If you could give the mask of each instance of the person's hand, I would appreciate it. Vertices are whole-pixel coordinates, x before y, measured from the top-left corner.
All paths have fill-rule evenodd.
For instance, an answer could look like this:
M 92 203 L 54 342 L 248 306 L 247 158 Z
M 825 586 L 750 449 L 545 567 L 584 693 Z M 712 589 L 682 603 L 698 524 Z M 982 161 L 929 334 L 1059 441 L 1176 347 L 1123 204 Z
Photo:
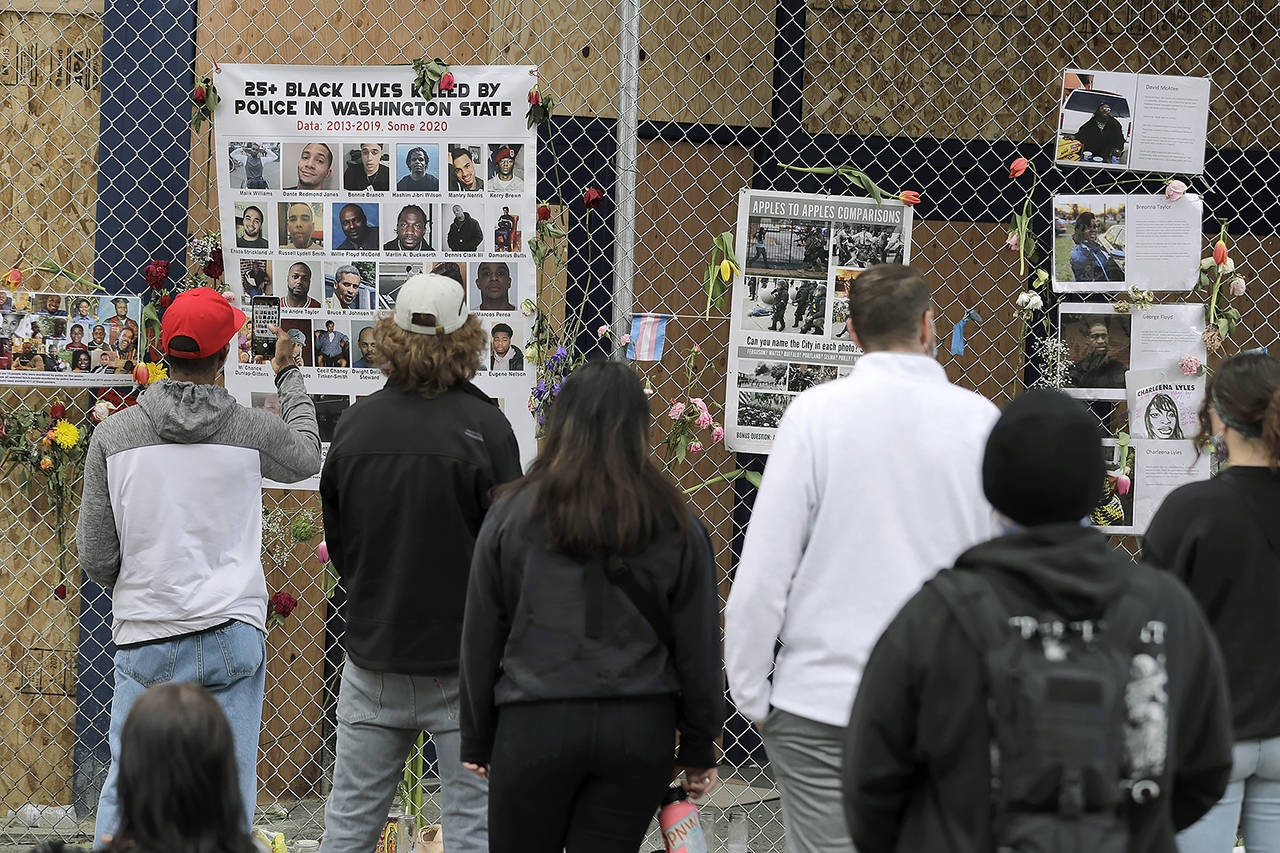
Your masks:
M 487 780 L 489 777 L 489 770 L 487 765 L 482 765 L 469 762 L 462 762 L 465 768 L 481 778 Z
M 691 799 L 695 800 L 711 792 L 718 781 L 718 768 L 693 768 L 681 766 L 676 766 L 672 781 L 683 773 L 684 777 L 681 781 L 681 786 Z
M 275 355 L 270 362 L 271 369 L 277 373 L 293 362 L 293 354 L 294 342 L 287 332 L 277 325 L 268 325 L 268 331 L 276 335 Z

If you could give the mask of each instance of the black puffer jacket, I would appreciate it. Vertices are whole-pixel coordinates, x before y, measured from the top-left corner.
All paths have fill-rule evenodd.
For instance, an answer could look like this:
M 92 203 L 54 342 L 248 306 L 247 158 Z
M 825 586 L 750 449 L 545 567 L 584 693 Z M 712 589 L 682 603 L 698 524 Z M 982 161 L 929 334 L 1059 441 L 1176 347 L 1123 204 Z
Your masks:
M 624 557 L 629 572 L 666 614 L 673 644 L 669 648 L 624 591 L 607 578 L 601 561 L 582 563 L 549 549 L 544 525 L 528 514 L 535 488 L 525 487 L 494 505 L 477 542 L 468 593 L 462 652 L 462 761 L 488 764 L 495 729 L 497 706 L 509 703 L 559 699 L 676 696 L 681 737 L 677 764 L 692 767 L 715 766 L 714 740 L 720 735 L 724 721 L 723 684 L 719 639 L 720 624 L 714 562 L 707 531 L 695 518 L 685 538 L 673 530 L 640 553 Z

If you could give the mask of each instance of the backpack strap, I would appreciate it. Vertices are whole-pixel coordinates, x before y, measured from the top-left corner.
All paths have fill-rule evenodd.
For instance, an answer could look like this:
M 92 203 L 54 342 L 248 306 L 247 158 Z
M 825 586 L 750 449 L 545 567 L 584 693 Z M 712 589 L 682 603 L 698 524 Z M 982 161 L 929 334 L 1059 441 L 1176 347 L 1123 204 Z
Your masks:
M 604 575 L 613 585 L 623 592 L 650 626 L 664 646 L 669 650 L 674 648 L 674 633 L 667 610 L 660 605 L 654 594 L 649 592 L 639 583 L 627 562 L 615 554 L 605 554 L 601 561 Z
M 977 572 L 951 569 L 943 569 L 926 584 L 940 596 L 954 617 L 957 624 L 968 640 L 984 655 L 1000 643 L 1007 636 L 1010 613 L 997 596 L 991 583 Z

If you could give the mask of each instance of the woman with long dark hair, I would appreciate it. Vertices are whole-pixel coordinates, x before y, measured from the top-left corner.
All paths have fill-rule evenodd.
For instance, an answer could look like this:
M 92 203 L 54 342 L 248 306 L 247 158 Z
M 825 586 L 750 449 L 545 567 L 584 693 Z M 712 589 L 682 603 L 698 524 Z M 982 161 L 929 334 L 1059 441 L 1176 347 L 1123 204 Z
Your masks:
M 717 780 L 714 739 L 721 733 L 724 716 L 715 567 L 708 535 L 678 491 L 649 458 L 649 404 L 637 374 L 619 362 L 597 362 L 574 371 L 551 408 L 544 448 L 524 478 L 506 487 L 481 528 L 472 566 L 462 641 L 462 759 L 468 768 L 490 779 L 490 853 L 635 853 L 675 771 L 684 773 L 683 787 L 696 797 L 711 790 Z M 673 755 L 677 730 L 680 754 Z
M 114 853 L 256 853 L 249 833 L 239 786 L 232 732 L 223 711 L 209 693 L 196 684 L 171 682 L 147 689 L 134 703 L 122 728 L 118 774 L 119 825 L 108 849 Z
M 1280 851 L 1280 824 L 1275 807 L 1280 800 L 1280 680 L 1275 677 L 1280 644 L 1280 490 L 1280 362 L 1261 352 L 1250 352 L 1226 360 L 1208 379 L 1197 441 L 1199 448 L 1224 441 L 1230 466 L 1210 480 L 1184 485 L 1170 494 L 1155 515 L 1143 542 L 1143 560 L 1177 573 L 1198 600 L 1218 640 L 1226 667 L 1234 730 L 1233 766 L 1227 793 L 1201 820 L 1178 835 L 1178 848 L 1185 853 L 1229 853 L 1235 846 L 1237 826 L 1241 826 L 1248 851 Z

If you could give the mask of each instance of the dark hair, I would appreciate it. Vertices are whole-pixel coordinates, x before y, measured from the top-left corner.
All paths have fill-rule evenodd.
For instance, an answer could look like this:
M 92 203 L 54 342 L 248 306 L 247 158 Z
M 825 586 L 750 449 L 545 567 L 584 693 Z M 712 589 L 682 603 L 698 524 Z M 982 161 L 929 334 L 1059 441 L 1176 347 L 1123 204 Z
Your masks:
M 1214 408 L 1224 424 L 1247 438 L 1262 439 L 1270 468 L 1274 471 L 1280 468 L 1280 362 L 1260 350 L 1237 354 L 1223 362 L 1208 378 L 1204 400 L 1199 411 L 1200 430 L 1195 439 L 1198 449 L 1203 449 L 1210 441 L 1213 435 L 1209 414 Z
M 88 350 L 77 350 L 72 357 L 72 362 L 71 366 L 73 370 L 78 367 L 92 369 L 92 357 Z M 83 366 L 79 363 L 83 361 Z
M 1078 244 L 1087 241 L 1087 236 L 1084 231 L 1092 226 L 1096 218 L 1095 214 L 1089 211 L 1085 211 L 1078 216 L 1074 226 L 1073 235 L 1073 242 Z
M 425 223 L 427 221 L 427 217 L 423 208 L 415 204 L 409 204 L 404 206 L 397 216 L 397 224 L 400 218 L 407 212 L 416 211 Z
M 620 361 L 595 360 L 574 371 L 566 380 L 550 408 L 544 443 L 527 476 L 503 490 L 536 489 L 529 513 L 545 520 L 551 548 L 573 557 L 584 558 L 605 549 L 626 554 L 643 550 L 664 531 L 674 528 L 684 535 L 690 523 L 686 498 L 651 460 L 649 436 L 652 415 L 638 374 Z
M 465 288 L 466 284 L 460 267 L 458 263 L 450 261 L 434 262 L 430 272 L 442 275 L 453 279 Z
M 118 760 L 119 827 L 110 844 L 110 850 L 150 853 L 252 853 L 254 848 L 246 826 L 231 728 L 220 707 L 202 687 L 187 683 L 168 683 L 148 689 L 136 700 L 124 724 Z
M 179 374 L 183 376 L 201 376 L 217 369 L 226 357 L 225 347 L 212 355 L 201 358 L 188 358 L 174 355 L 173 353 L 193 353 L 199 351 L 199 345 L 193 338 L 183 335 L 175 335 L 169 342 L 167 348 L 169 352 L 168 364 L 170 373 L 174 374 L 174 379 L 179 379 Z
M 1146 428 L 1148 438 L 1154 438 L 1151 422 L 1152 411 L 1162 411 L 1174 415 L 1174 431 L 1168 438 L 1173 439 L 1184 439 L 1181 427 L 1180 416 L 1176 402 L 1168 393 L 1158 393 L 1152 397 L 1144 412 L 1144 424 Z
M 513 336 L 514 333 L 510 325 L 503 322 L 499 322 L 494 325 L 491 330 L 491 334 L 505 333 L 509 337 Z
M 427 163 L 429 164 L 430 160 L 428 153 L 424 147 L 415 146 L 406 153 L 406 161 L 416 152 L 422 153 Z
M 245 207 L 241 214 L 241 219 L 243 222 L 243 217 L 251 210 L 257 212 L 260 220 L 265 221 L 265 217 L 261 209 L 254 205 L 250 205 Z
M 882 350 L 914 341 L 919 331 L 921 319 L 930 308 L 931 296 L 929 288 L 922 274 L 911 266 L 898 264 L 882 264 L 872 266 L 858 276 L 850 285 L 849 316 L 854 331 L 865 350 Z
M 474 159 L 469 149 L 454 147 L 450 147 L 449 152 L 451 162 L 461 156 L 466 156 L 470 159 Z

